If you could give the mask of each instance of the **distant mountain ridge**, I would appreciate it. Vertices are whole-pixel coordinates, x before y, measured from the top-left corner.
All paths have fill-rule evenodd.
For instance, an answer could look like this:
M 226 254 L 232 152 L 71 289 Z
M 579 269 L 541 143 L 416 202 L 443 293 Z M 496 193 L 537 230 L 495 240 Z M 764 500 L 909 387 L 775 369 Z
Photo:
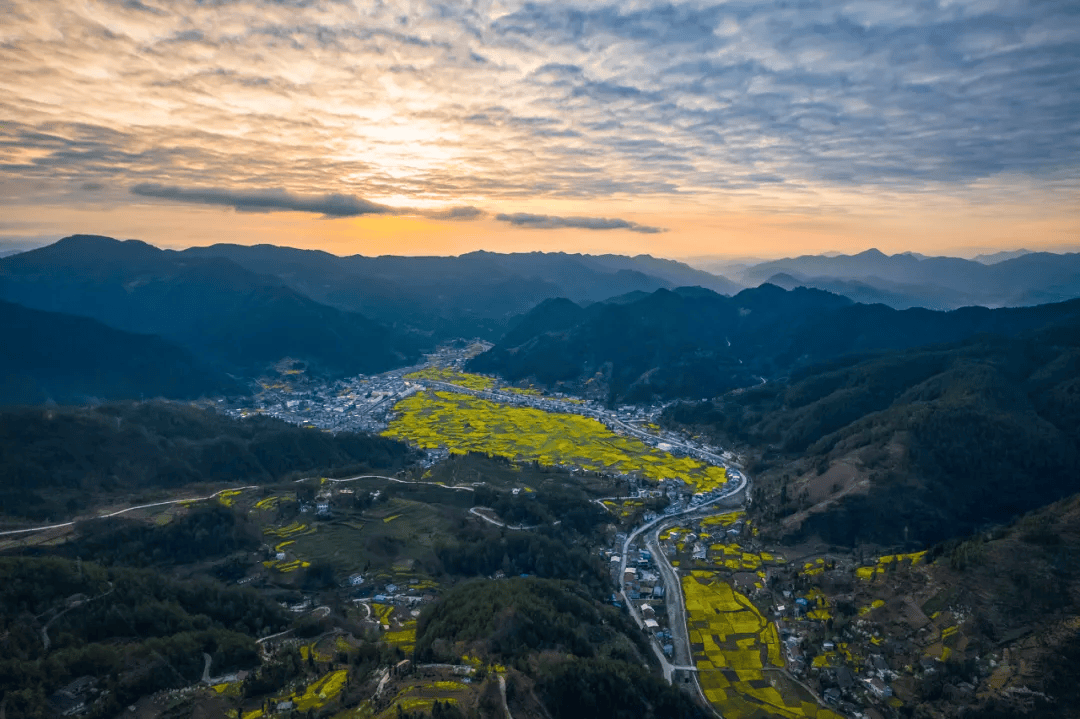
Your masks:
M 950 257 L 930 257 L 909 253 L 888 256 L 874 248 L 854 255 L 810 255 L 763 262 L 746 268 L 740 279 L 748 284 L 770 281 L 779 275 L 785 286 L 804 286 L 842 293 L 858 301 L 880 301 L 895 308 L 920 307 L 935 309 L 953 309 L 973 305 L 993 307 L 1026 306 L 1058 302 L 1080 297 L 1080 253 L 1059 254 L 1021 250 L 982 256 L 973 260 Z
M 1011 336 L 1080 317 L 1080 300 L 1040 307 L 993 310 L 976 306 L 944 313 L 917 308 L 900 311 L 881 305 L 856 304 L 841 295 L 801 287 L 788 291 L 768 283 L 727 298 L 696 287 L 659 291 L 636 301 L 597 304 L 582 308 L 564 300 L 544 303 L 522 318 L 493 348 L 471 360 L 470 368 L 483 372 L 496 372 L 513 381 L 529 377 L 547 384 L 565 383 L 607 401 L 710 397 L 784 376 L 794 370 L 838 357 L 962 340 L 982 332 Z
M 317 302 L 293 290 L 281 279 L 252 272 L 224 258 L 200 258 L 157 248 L 135 240 L 121 242 L 104 236 L 72 236 L 49 246 L 0 260 L 0 298 L 36 309 L 90 317 L 124 331 L 159 335 L 189 350 L 204 361 L 243 373 L 256 373 L 285 356 L 305 361 L 315 370 L 335 375 L 382 371 L 418 359 L 416 342 L 356 313 L 346 312 Z
M 594 302 L 636 291 L 648 292 L 685 285 L 699 285 L 721 293 L 733 293 L 742 288 L 734 282 L 678 262 L 641 255 L 634 257 L 535 252 L 506 254 L 478 251 L 455 257 L 353 256 L 341 257 L 324 252 L 263 245 L 247 246 L 221 244 L 184 250 L 182 256 L 226 258 L 251 271 L 278 278 L 294 290 L 338 309 L 359 312 L 388 325 L 416 329 L 440 338 L 464 336 L 498 337 L 506 328 L 506 322 L 549 298 L 564 297 L 576 302 Z

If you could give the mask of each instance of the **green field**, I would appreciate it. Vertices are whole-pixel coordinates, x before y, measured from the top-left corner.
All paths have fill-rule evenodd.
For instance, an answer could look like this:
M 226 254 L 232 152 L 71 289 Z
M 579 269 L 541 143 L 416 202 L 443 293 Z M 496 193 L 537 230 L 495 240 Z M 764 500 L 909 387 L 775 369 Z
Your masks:
M 574 466 L 591 471 L 632 474 L 654 480 L 672 478 L 696 484 L 698 491 L 709 491 L 726 481 L 725 470 L 685 457 L 677 457 L 650 447 L 636 439 L 617 435 L 596 420 L 578 415 L 551 413 L 531 408 L 504 405 L 462 394 L 438 391 L 426 391 L 409 396 L 395 406 L 396 416 L 385 432 L 385 436 L 409 441 L 424 448 L 445 447 L 456 454 L 473 451 L 501 456 L 520 461 L 535 461 L 548 466 Z

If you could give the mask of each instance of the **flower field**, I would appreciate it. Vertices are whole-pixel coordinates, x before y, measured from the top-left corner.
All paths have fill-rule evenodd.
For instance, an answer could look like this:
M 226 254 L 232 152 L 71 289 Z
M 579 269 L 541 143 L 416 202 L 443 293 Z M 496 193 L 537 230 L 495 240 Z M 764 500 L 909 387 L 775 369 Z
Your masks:
M 385 432 L 385 436 L 412 442 L 424 448 L 446 447 L 452 452 L 476 451 L 523 461 L 536 461 L 541 464 L 574 466 L 591 471 L 632 474 L 654 480 L 669 478 L 695 483 L 698 491 L 710 491 L 727 480 L 725 470 L 687 457 L 679 457 L 654 449 L 635 439 L 618 435 L 596 420 L 578 415 L 551 413 L 531 408 L 505 405 L 462 394 L 438 391 L 426 391 L 409 396 L 395 406 L 397 415 Z
M 776 625 L 766 619 L 747 597 L 735 591 L 728 582 L 718 581 L 714 572 L 694 571 L 682 578 L 691 646 L 700 684 L 707 698 L 726 719 L 763 719 L 767 717 L 840 719 L 839 715 L 818 705 L 811 695 L 781 673 L 784 663 Z

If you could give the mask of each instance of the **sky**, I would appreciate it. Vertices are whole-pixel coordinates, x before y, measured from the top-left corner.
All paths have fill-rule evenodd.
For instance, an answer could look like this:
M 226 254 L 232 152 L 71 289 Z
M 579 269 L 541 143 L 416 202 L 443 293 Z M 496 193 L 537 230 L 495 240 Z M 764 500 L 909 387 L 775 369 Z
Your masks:
M 641 253 L 667 257 L 776 256 L 868 249 L 966 255 L 1003 249 L 1080 250 L 1080 4 L 1073 0 L 736 0 L 729 2 L 564 2 L 376 0 L 0 0 L 0 250 L 39 245 L 79 232 L 140 239 L 165 248 L 228 242 L 319 248 L 339 254 L 457 254 L 477 249 Z

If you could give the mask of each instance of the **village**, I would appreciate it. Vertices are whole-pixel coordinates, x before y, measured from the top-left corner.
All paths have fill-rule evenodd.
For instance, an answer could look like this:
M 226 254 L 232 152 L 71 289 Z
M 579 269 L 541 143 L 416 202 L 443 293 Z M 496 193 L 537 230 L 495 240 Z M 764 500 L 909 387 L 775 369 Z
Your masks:
M 943 601 L 944 592 L 926 599 L 923 573 L 927 552 L 864 557 L 829 552 L 791 559 L 759 542 L 757 527 L 740 511 L 663 523 L 665 527 L 632 543 L 623 570 L 617 548 L 603 550 L 612 567 L 612 576 L 664 655 L 678 671 L 687 657 L 702 686 L 707 686 L 707 674 L 735 664 L 735 656 L 742 648 L 755 656 L 749 663 L 769 671 L 771 655 L 773 669 L 843 716 L 877 719 L 898 716 L 897 710 L 914 697 L 918 681 L 947 669 L 946 662 L 965 649 L 963 609 Z M 758 617 L 757 627 L 717 638 L 697 637 L 694 626 L 705 628 L 708 616 L 697 613 L 686 590 L 702 578 L 729 585 L 736 597 L 748 600 L 740 609 Z M 977 676 L 949 684 L 951 693 L 973 692 Z M 776 625 L 776 653 L 768 645 L 769 623 Z M 973 671 L 992 672 L 994 665 L 988 657 Z M 627 535 L 622 532 L 614 536 L 614 547 L 621 546 Z M 689 632 L 671 624 L 673 616 L 686 623 Z M 679 576 L 682 587 L 674 587 L 667 577 Z M 721 707 L 724 702 L 710 694 L 709 700 Z M 708 606 L 707 615 L 722 610 Z

